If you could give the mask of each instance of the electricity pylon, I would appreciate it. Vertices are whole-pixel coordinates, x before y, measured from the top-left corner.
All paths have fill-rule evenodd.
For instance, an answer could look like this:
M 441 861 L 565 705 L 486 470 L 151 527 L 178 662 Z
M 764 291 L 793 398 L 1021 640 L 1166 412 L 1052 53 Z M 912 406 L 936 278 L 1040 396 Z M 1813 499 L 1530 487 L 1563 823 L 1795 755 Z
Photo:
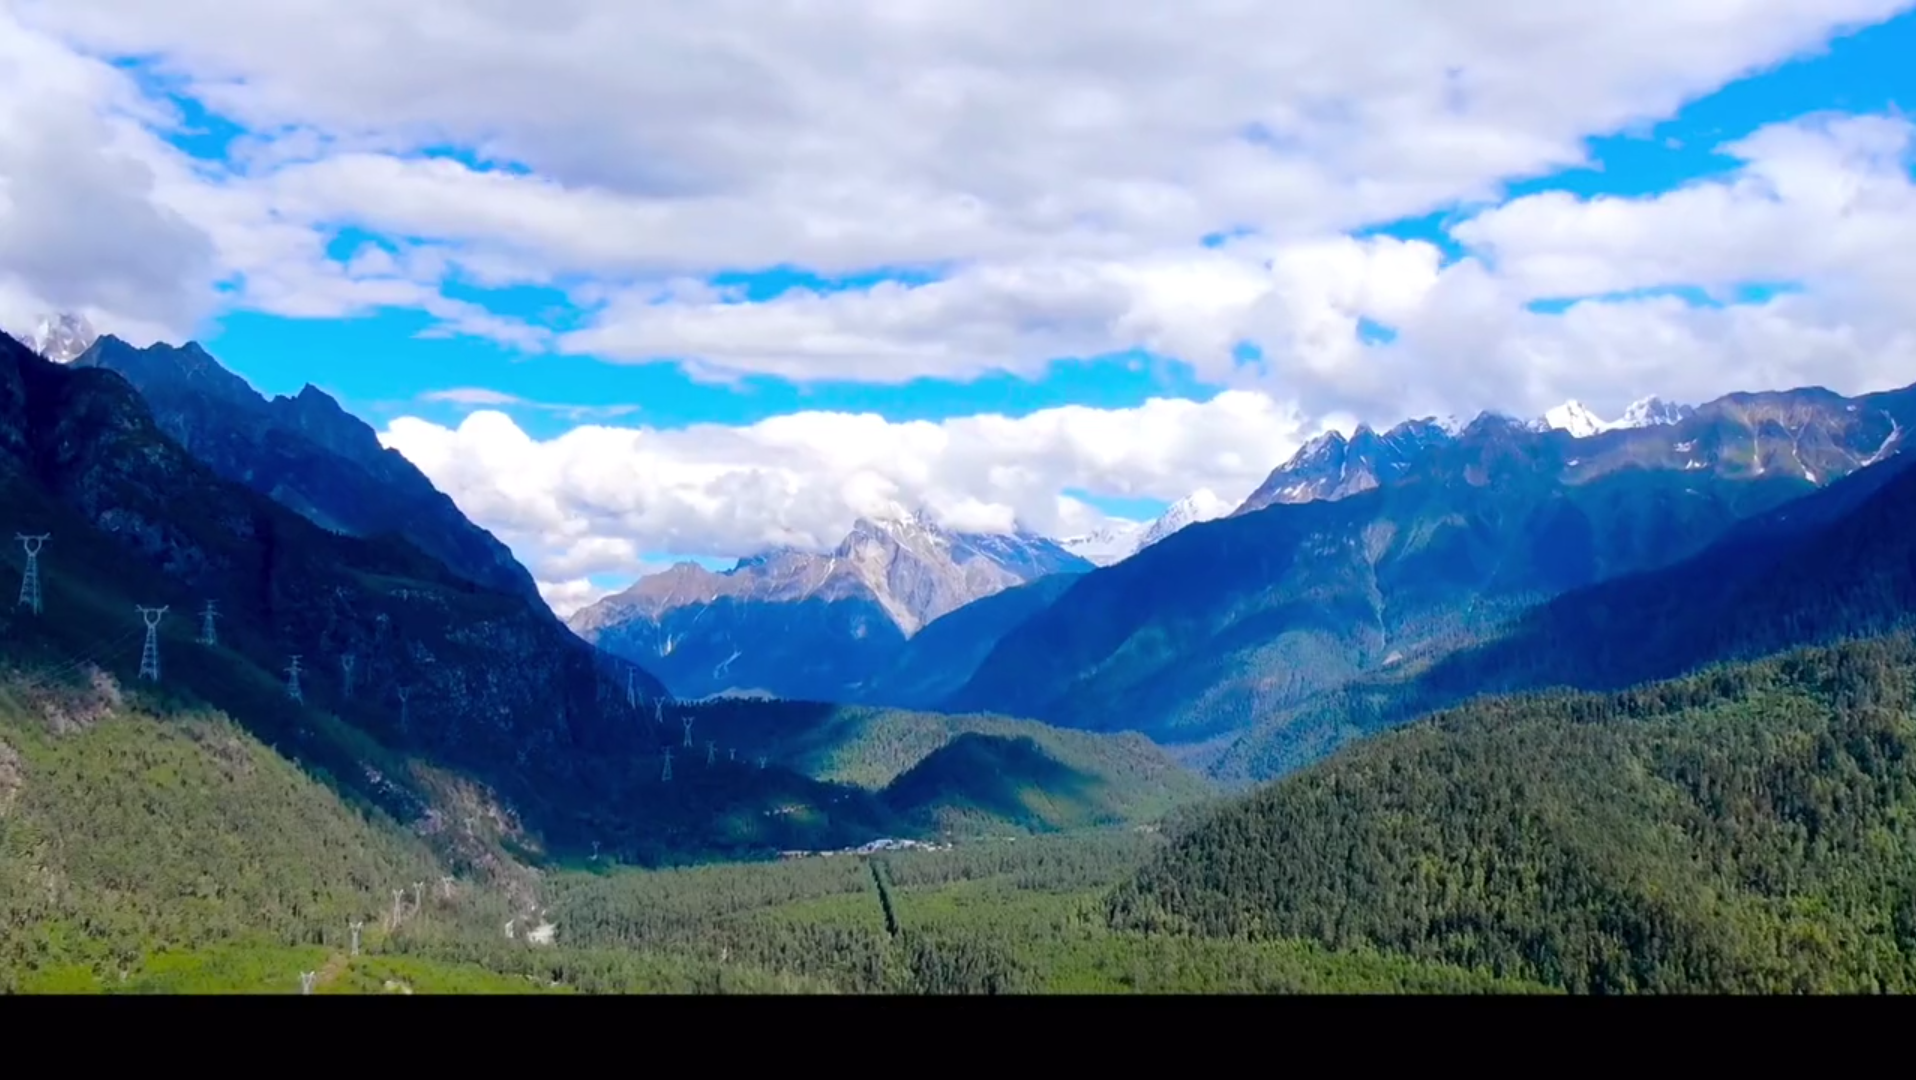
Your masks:
M 38 558 L 50 534 L 28 535 L 20 534 L 16 538 L 23 546 L 26 559 L 18 605 L 28 607 L 34 615 L 42 614 L 42 597 Z
M 168 609 L 164 606 L 156 608 L 140 607 L 136 608 L 143 620 L 146 631 L 138 677 L 159 681 L 160 677 L 160 663 L 157 631 L 162 618 Z

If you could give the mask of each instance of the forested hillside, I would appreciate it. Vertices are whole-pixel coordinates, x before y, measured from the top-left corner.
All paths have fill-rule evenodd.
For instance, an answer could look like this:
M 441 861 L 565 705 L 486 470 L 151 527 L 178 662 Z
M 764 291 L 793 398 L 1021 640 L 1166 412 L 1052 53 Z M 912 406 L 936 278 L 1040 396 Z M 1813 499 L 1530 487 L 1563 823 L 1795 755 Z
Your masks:
M 1916 643 L 1899 637 L 1802 652 L 1609 695 L 1519 696 L 1481 701 L 1359 745 L 1242 800 L 1182 836 L 1110 899 L 1112 925 L 1131 931 L 1261 939 L 1308 938 L 1336 949 L 1369 947 L 1586 992 L 1909 992 L 1916 983 Z
M 1742 523 L 1704 551 L 1667 568 L 1614 578 L 1551 600 L 1517 617 L 1498 636 L 1425 665 L 1354 681 L 1343 688 L 1273 712 L 1224 755 L 1212 772 L 1227 781 L 1266 778 L 1316 759 L 1345 742 L 1477 696 L 1559 687 L 1608 691 L 1684 673 L 1713 662 L 1760 657 L 1789 649 L 1893 631 L 1907 625 L 1916 608 L 1916 509 L 1916 472 L 1907 453 L 1898 453 L 1829 487 Z

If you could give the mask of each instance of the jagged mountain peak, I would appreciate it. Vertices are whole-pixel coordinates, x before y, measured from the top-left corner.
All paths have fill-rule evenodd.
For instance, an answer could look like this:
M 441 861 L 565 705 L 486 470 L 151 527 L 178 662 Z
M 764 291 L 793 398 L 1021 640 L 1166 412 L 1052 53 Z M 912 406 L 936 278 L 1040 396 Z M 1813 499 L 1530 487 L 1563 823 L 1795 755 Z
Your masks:
M 1584 438 L 1596 435 L 1606 429 L 1607 423 L 1578 400 L 1572 399 L 1544 413 L 1543 423 L 1547 428 L 1563 431 L 1576 438 Z
M 1628 428 L 1633 429 L 1679 423 L 1695 413 L 1694 406 L 1670 403 L 1654 395 L 1639 400 L 1628 407 L 1623 415 L 1613 426 L 1617 428 Z

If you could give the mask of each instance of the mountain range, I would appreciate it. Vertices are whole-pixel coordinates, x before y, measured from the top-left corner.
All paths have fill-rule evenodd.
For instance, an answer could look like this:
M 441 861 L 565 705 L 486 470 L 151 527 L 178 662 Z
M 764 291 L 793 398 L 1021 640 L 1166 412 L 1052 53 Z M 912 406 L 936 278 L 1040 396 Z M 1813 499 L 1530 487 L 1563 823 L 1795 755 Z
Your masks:
M 628 590 L 640 616 L 665 626 L 666 655 L 726 646 L 725 619 L 757 636 L 717 701 L 674 700 L 646 668 L 581 640 L 496 562 L 494 544 L 413 471 L 367 451 L 370 432 L 317 390 L 267 401 L 193 345 L 136 349 L 106 337 L 59 364 L 0 336 L 0 526 L 51 537 L 34 562 L 43 593 L 0 617 L 0 989 L 145 985 L 207 942 L 278 941 L 258 982 L 362 962 L 338 937 L 408 880 L 418 884 L 378 935 L 405 953 L 517 973 L 626 987 L 586 951 L 535 958 L 497 929 L 546 915 L 536 867 L 552 870 L 569 943 L 621 941 L 619 956 L 656 966 L 648 941 L 691 909 L 720 913 L 695 946 L 717 958 L 705 987 L 725 987 L 742 955 L 777 972 L 800 948 L 851 969 L 912 971 L 916 987 L 1009 986 L 1034 962 L 1076 987 L 1086 971 L 1241 970 L 1246 990 L 1298 985 L 1262 963 L 1352 963 L 1329 986 L 1455 985 L 1457 972 L 1575 991 L 1896 992 L 1916 987 L 1916 849 L 1911 830 L 1916 592 L 1915 388 L 1846 398 L 1822 389 L 1736 394 L 1693 408 L 1644 408 L 1611 425 L 1564 410 L 1540 423 L 1487 414 L 1466 425 L 1425 421 L 1315 440 L 1273 471 L 1257 508 L 1196 499 L 1157 536 L 1103 565 L 1042 536 L 956 533 L 902 507 L 863 518 L 833 553 L 766 552 L 721 575 L 685 566 Z M 1060 882 L 1108 881 L 1110 849 L 967 844 L 956 854 L 769 862 L 791 873 L 756 886 L 797 904 L 750 924 L 729 914 L 741 880 L 691 873 L 679 898 L 660 903 L 659 874 L 570 873 L 565 860 L 645 863 L 859 844 L 884 836 L 977 837 L 1143 823 L 1188 808 L 1115 887 L 1075 896 L 1074 934 L 1056 939 Z M 774 676 L 833 689 L 838 701 L 758 701 L 735 693 Z M 1164 746 L 1227 782 L 1276 781 L 1216 807 Z M 982 876 L 991 865 L 1047 894 L 1028 908 Z M 152 681 L 135 604 L 157 612 Z M 888 699 L 936 705 L 938 712 L 845 703 Z M 24 548 L 0 552 L 5 571 L 25 571 Z M 857 664 L 833 655 L 878 638 Z M 218 634 L 191 616 L 213 601 Z
M 725 692 L 756 692 L 795 700 L 866 700 L 859 687 L 889 668 L 911 636 L 967 604 L 1051 575 L 1087 571 L 1093 566 L 1053 541 L 1025 532 L 1002 535 L 955 532 L 941 527 L 926 513 L 895 506 L 885 513 L 858 519 L 847 537 L 829 553 L 777 550 L 742 560 L 731 570 L 718 573 L 688 562 L 640 579 L 633 586 L 575 613 L 567 623 L 600 648 L 656 670 L 677 695 L 697 698 Z
M 445 854 L 485 877 L 524 859 L 601 848 L 634 863 L 874 839 L 949 826 L 945 800 L 977 806 L 999 779 L 965 774 L 979 744 L 933 770 L 939 782 L 888 793 L 883 789 L 967 734 L 1007 741 L 1050 816 L 965 818 L 976 828 L 1124 820 L 1140 808 L 1203 796 L 1209 788 L 1138 737 L 1116 740 L 1006 718 L 954 718 L 816 703 L 676 702 L 650 671 L 595 648 L 563 625 L 521 581 L 529 577 L 509 555 L 490 562 L 492 541 L 401 459 L 376 447 L 370 430 L 317 390 L 266 402 L 194 344 L 138 350 L 108 336 L 71 363 L 53 363 L 0 333 L 0 526 L 49 538 L 33 560 L 43 603 L 0 610 L 0 713 L 24 704 L 29 723 L 79 731 L 112 717 L 213 709 L 368 812 L 448 846 Z M 148 683 L 139 606 L 156 618 L 156 682 Z M 11 798 L 20 742 L 0 738 Z M 25 574 L 25 548 L 14 544 L 0 558 L 7 572 Z M 1027 554 L 1034 572 L 1062 554 L 1035 544 Z M 482 837 L 517 835 L 518 854 Z M 993 566 L 1019 561 L 999 544 Z M 836 779 L 850 768 L 872 787 Z
M 944 708 L 997 711 L 1097 730 L 1135 729 L 1183 749 L 1190 761 L 1214 764 L 1246 732 L 1368 673 L 1415 668 L 1497 634 L 1512 618 L 1552 597 L 1611 578 L 1670 565 L 1702 550 L 1737 525 L 1893 455 L 1916 416 L 1916 393 L 1908 390 L 1849 399 L 1821 389 L 1729 395 L 1674 420 L 1583 435 L 1487 414 L 1455 433 L 1434 422 L 1412 422 L 1380 435 L 1327 436 L 1304 447 L 1260 488 L 1270 502 L 1188 529 L 1113 566 L 1085 574 L 1002 636 Z

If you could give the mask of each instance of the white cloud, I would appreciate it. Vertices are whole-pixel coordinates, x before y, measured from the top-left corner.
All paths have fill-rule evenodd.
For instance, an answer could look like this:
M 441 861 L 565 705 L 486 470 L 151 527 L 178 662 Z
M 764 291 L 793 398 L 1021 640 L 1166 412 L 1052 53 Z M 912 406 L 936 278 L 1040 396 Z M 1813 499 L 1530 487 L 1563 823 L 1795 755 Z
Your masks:
M 1052 534 L 1088 531 L 1102 515 L 1060 492 L 1074 488 L 1115 496 L 1177 499 L 1202 486 L 1241 499 L 1313 429 L 1264 394 L 1232 390 L 1205 402 L 1158 398 L 1134 409 L 1057 408 L 1018 417 L 984 415 L 934 422 L 891 423 L 873 415 L 798 413 L 739 428 L 698 426 L 677 430 L 585 426 L 541 443 L 499 412 L 477 411 L 453 429 L 411 417 L 393 421 L 381 438 L 415 463 L 468 514 L 510 544 L 541 580 L 563 581 L 638 569 L 643 555 L 663 552 L 738 557 L 777 544 L 830 547 L 848 531 L 855 517 L 892 501 L 923 505 L 955 528 L 1007 528 L 1013 520 Z
M 616 591 L 595 585 L 589 580 L 581 578 L 555 582 L 543 581 L 537 582 L 539 593 L 556 615 L 563 619 Z
M 1879 20 L 1911 6 L 1902 0 L 1668 0 L 1622 17 L 1595 5 L 1357 0 L 1315 9 L 1205 0 L 1178 6 L 985 0 L 808 4 L 458 0 L 227 3 L 208 0 L 18 0 L 0 10 L 0 324 L 29 321 L 42 306 L 76 306 L 126 337 L 178 336 L 211 306 L 216 281 L 240 283 L 226 303 L 286 315 L 332 318 L 387 305 L 425 310 L 448 332 L 624 362 L 672 355 L 703 377 L 886 382 L 1042 371 L 1052 359 L 1148 347 L 1242 392 L 1209 401 L 912 424 L 808 412 L 741 428 L 665 432 L 589 427 L 537 444 L 498 412 L 476 411 L 454 430 L 400 420 L 390 436 L 480 521 L 516 539 L 545 580 L 574 583 L 655 550 L 733 554 L 772 542 L 831 543 L 857 509 L 887 498 L 923 499 L 955 521 L 1079 528 L 1096 518 L 1062 489 L 1175 498 L 1203 485 L 1239 494 L 1317 427 L 1491 408 L 1536 412 L 1573 395 L 1608 414 L 1645 392 L 1698 401 L 1735 388 L 1819 383 L 1854 392 L 1906 380 L 1916 361 L 1903 291 L 1916 276 L 1916 217 L 1904 121 L 1874 116 L 1776 125 L 1727 146 L 1744 167 L 1670 193 L 1628 200 L 1536 195 L 1485 210 L 1452 230 L 1477 253 L 1446 268 L 1431 244 L 1348 235 L 1361 226 L 1498 194 L 1500 181 L 1583 161 L 1585 137 L 1665 116 L 1685 100 L 1816 44 L 1841 24 Z M 157 57 L 191 94 L 252 128 L 222 166 L 188 158 L 155 134 L 180 121 L 122 71 L 67 47 Z M 711 271 L 779 265 L 829 273 L 934 266 L 938 281 L 748 303 L 701 282 Z M 489 285 L 558 284 L 594 317 L 562 334 L 444 295 L 450 278 Z M 1530 299 L 1689 284 L 1724 290 L 1748 281 L 1795 281 L 1804 291 L 1761 304 L 1699 310 L 1667 297 L 1581 304 L 1558 316 L 1526 311 Z M 438 397 L 468 407 L 540 408 L 578 419 L 609 414 L 462 389 Z M 327 245 L 346 226 L 404 239 L 331 258 Z M 1359 339 L 1366 318 L 1397 331 L 1389 346 Z M 1236 228 L 1252 236 L 1209 249 L 1197 237 Z M 1234 358 L 1240 340 L 1261 348 L 1256 363 Z
M 612 302 L 602 321 L 567 344 L 628 357 L 677 352 L 708 373 L 895 380 L 922 374 L 967 377 L 994 366 L 1027 373 L 1058 353 L 1155 345 L 1223 370 L 1237 310 L 1271 291 L 1247 323 L 1293 362 L 1330 371 L 1348 350 L 1341 316 L 1195 244 L 1199 234 L 1239 226 L 1300 246 L 1281 262 L 1327 260 L 1277 275 L 1315 290 L 1318 274 L 1344 275 L 1341 232 L 1493 192 L 1498 181 L 1583 161 L 1583 137 L 1666 114 L 1685 99 L 1816 44 L 1841 25 L 1878 20 L 1908 6 L 1903 0 L 1670 0 L 1624 18 L 1591 6 L 1362 0 L 1310 10 L 1203 0 L 1176 9 L 1130 2 L 1088 9 L 1062 0 L 828 4 L 486 0 L 288 2 L 240 7 L 212 0 L 16 0 L 26 23 L 93 50 L 157 57 L 189 92 L 261 133 L 240 141 L 235 174 L 197 170 L 177 154 L 149 148 L 161 175 L 155 198 L 211 238 L 224 270 L 244 275 L 243 304 L 317 318 L 386 304 L 424 308 L 456 331 L 544 349 L 550 333 L 438 296 L 442 276 L 453 268 L 495 283 L 563 281 Z M 957 268 L 948 286 L 715 311 L 688 298 L 654 309 L 644 303 L 668 279 L 777 263 L 838 272 L 909 263 Z M 322 250 L 333 228 L 350 225 L 421 240 L 429 254 L 334 264 Z M 416 152 L 450 145 L 523 168 L 479 167 Z M 97 66 L 100 98 L 138 100 L 126 75 Z M 55 45 L 8 25 L 42 52 Z

